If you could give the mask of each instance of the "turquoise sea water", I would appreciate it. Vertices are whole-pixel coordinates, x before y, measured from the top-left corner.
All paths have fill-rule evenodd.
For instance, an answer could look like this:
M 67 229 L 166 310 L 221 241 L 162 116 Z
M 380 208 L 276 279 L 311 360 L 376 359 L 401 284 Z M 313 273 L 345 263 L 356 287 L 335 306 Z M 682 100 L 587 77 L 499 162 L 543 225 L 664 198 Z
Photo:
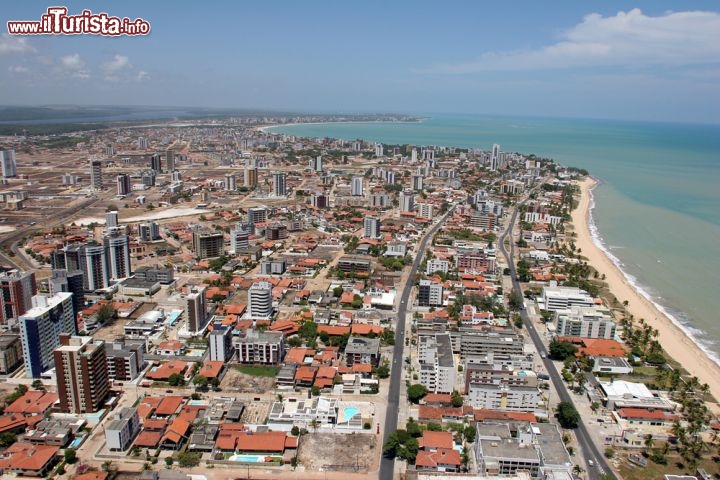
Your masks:
M 593 220 L 599 240 L 634 283 L 654 301 L 668 312 L 717 360 L 720 356 L 720 229 L 720 126 L 590 120 L 458 115 L 433 115 L 419 123 L 362 123 L 275 126 L 272 130 L 299 136 L 373 140 L 385 143 L 489 148 L 498 142 L 504 151 L 513 151 L 553 158 L 562 164 L 584 168 L 603 182 L 594 190 Z

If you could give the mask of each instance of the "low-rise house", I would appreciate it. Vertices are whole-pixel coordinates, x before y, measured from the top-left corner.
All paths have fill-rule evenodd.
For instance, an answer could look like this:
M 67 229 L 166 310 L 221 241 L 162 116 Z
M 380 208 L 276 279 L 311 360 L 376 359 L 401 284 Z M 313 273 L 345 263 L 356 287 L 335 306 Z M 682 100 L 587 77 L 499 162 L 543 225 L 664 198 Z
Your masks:
M 59 447 L 55 446 L 37 445 L 26 443 L 17 442 L 6 449 L 0 457 L 0 474 L 14 474 L 18 476 L 33 477 L 47 477 L 51 470 L 59 460 Z

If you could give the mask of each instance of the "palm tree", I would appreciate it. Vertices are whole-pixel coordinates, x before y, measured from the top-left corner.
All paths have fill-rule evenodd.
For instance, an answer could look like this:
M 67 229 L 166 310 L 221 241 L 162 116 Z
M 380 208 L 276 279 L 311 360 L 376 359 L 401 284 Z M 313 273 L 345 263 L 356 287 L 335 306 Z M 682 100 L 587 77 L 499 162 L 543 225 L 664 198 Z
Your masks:
M 654 443 L 653 435 L 652 434 L 648 434 L 646 435 L 645 436 L 644 442 L 645 450 L 645 454 L 647 455 L 649 450 L 653 447 Z
M 315 433 L 320 425 L 320 422 L 316 419 L 318 418 L 314 418 L 309 424 Z

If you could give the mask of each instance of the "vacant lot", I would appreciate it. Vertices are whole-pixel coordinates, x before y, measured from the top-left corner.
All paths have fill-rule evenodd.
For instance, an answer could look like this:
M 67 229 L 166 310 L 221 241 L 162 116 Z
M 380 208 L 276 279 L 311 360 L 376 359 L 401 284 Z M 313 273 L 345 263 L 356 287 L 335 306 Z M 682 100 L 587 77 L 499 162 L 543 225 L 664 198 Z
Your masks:
M 374 458 L 379 456 L 376 437 L 374 434 L 362 433 L 335 434 L 329 433 L 310 433 L 301 437 L 298 455 L 299 461 L 307 470 L 316 470 L 356 472 L 367 472 L 373 464 Z
M 259 370 L 254 370 L 252 374 L 244 373 L 235 368 L 230 368 L 221 383 L 221 387 L 226 390 L 244 393 L 253 393 L 258 394 L 271 392 L 275 385 L 275 377 L 260 375 L 261 372 L 269 373 L 269 371 Z M 257 367 L 261 369 L 266 367 Z
M 241 373 L 247 375 L 259 377 L 275 377 L 279 371 L 279 367 L 273 366 L 251 365 L 244 365 L 236 367 L 236 370 Z

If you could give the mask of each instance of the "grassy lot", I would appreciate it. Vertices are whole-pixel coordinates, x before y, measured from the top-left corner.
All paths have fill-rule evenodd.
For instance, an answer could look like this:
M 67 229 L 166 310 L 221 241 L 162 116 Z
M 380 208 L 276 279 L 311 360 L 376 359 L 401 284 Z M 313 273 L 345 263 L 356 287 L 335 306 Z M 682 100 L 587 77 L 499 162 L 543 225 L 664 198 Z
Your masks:
M 679 455 L 673 453 L 668 456 L 668 465 L 663 465 L 657 464 L 648 459 L 648 464 L 644 468 L 633 464 L 626 460 L 622 461 L 619 466 L 618 471 L 623 480 L 648 480 L 663 479 L 665 474 L 682 475 L 691 475 L 695 473 L 687 466 L 681 466 Z M 700 462 L 699 467 L 704 469 L 711 475 L 720 473 L 720 465 L 713 460 L 710 455 L 705 455 L 705 458 Z M 626 454 L 620 453 L 623 457 L 627 458 Z
M 247 375 L 255 376 L 268 377 L 275 377 L 279 371 L 279 367 L 271 366 L 247 365 L 244 365 L 235 367 L 237 371 Z

